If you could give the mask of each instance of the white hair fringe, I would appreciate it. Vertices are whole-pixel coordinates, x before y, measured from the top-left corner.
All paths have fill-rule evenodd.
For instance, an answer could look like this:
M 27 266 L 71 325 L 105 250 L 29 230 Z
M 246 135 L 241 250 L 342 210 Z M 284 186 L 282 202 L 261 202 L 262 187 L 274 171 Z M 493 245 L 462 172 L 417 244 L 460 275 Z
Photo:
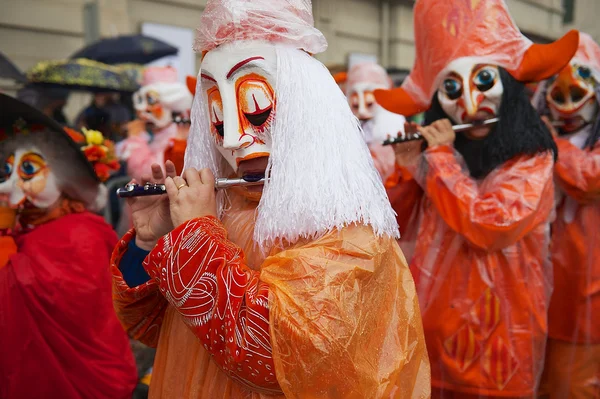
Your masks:
M 358 121 L 352 113 L 345 97 L 324 65 L 306 53 L 291 47 L 277 46 L 277 69 L 275 117 L 271 131 L 271 153 L 267 170 L 268 177 L 257 211 L 254 240 L 263 250 L 282 240 L 292 243 L 301 238 L 316 238 L 328 232 L 352 224 L 369 225 L 376 234 L 400 238 L 397 222 L 380 177 L 375 168 Z M 197 95 L 192 108 L 192 125 L 185 160 L 186 167 L 209 168 L 219 177 L 232 172 L 217 150 L 209 129 L 207 109 L 198 78 Z M 227 199 L 221 191 L 218 195 L 219 211 L 221 215 L 227 209 Z

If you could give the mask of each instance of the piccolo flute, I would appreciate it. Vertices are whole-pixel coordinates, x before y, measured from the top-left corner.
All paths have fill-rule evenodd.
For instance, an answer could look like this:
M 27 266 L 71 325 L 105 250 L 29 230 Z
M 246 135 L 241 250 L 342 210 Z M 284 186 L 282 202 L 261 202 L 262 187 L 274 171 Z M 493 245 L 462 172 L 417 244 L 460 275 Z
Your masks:
M 452 128 L 455 132 L 462 132 L 466 131 L 483 126 L 491 125 L 497 123 L 499 120 L 499 118 L 493 118 L 477 123 L 461 124 L 457 125 L 453 125 Z M 388 139 L 383 142 L 383 145 L 389 145 L 407 142 L 411 141 L 422 140 L 423 138 L 420 133 L 408 133 L 404 136 L 395 138 Z
M 122 188 L 117 189 L 116 193 L 119 198 L 128 198 L 146 196 L 162 195 L 167 193 L 165 184 L 156 184 L 148 183 L 144 185 L 129 184 Z M 219 178 L 215 179 L 215 189 L 219 190 L 239 186 L 255 186 L 264 184 L 266 178 L 262 177 L 243 177 L 241 178 L 234 178 L 230 179 L 226 178 Z

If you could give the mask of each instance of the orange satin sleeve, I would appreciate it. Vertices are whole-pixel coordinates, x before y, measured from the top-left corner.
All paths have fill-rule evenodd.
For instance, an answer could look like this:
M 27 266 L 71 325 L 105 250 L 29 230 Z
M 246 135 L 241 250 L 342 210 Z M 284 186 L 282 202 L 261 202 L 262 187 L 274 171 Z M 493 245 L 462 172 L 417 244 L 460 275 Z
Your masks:
M 570 196 L 580 203 L 588 203 L 600 200 L 600 145 L 596 144 L 595 148 L 591 151 L 587 149 L 580 149 L 565 139 L 557 138 L 556 141 L 559 151 L 559 157 L 555 167 L 555 171 L 558 183 L 563 190 Z
M 131 338 L 138 340 L 148 346 L 153 347 L 157 346 L 161 326 L 168 303 L 159 290 L 158 285 L 153 279 L 135 288 L 130 288 L 124 280 L 119 267 L 120 262 L 127 249 L 129 244 L 135 237 L 135 230 L 130 230 L 118 243 L 112 255 L 111 262 L 111 270 L 113 277 L 113 302 L 116 313 L 123 327 Z
M 482 186 L 463 169 L 456 156 L 453 149 L 447 146 L 436 146 L 425 151 L 424 156 L 428 166 L 425 181 L 425 190 L 440 215 L 449 226 L 464 237 L 472 244 L 482 249 L 493 250 L 504 248 L 517 242 L 541 223 L 547 220 L 553 208 L 553 154 L 549 152 L 531 156 L 516 157 L 490 173 Z
M 428 398 L 430 394 L 430 367 L 424 339 L 420 312 L 413 279 L 397 243 L 392 237 L 376 237 L 370 227 L 353 225 L 327 234 L 309 243 L 292 247 L 267 258 L 261 268 L 260 279 L 269 285 L 270 323 L 272 346 L 277 378 L 286 398 Z

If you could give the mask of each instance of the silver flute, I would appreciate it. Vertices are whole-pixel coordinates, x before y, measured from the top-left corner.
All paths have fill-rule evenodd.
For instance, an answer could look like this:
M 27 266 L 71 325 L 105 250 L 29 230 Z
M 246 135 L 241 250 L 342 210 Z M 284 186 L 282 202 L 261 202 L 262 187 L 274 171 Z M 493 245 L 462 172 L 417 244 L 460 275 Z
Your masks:
M 159 184 L 147 183 L 143 185 L 135 184 L 129 184 L 122 188 L 117 189 L 116 193 L 119 198 L 127 198 L 147 196 L 163 195 L 167 193 L 165 184 Z M 265 178 L 256 179 L 254 178 L 243 177 L 241 178 L 234 178 L 230 179 L 226 178 L 219 178 L 215 179 L 215 189 L 219 190 L 239 186 L 255 186 L 264 184 Z
M 461 124 L 457 125 L 453 125 L 452 128 L 455 132 L 462 132 L 466 131 L 483 126 L 495 124 L 499 121 L 499 118 L 493 118 L 477 123 Z M 422 140 L 423 138 L 420 133 L 408 133 L 404 136 L 395 138 L 388 139 L 383 142 L 383 145 L 389 145 L 407 142 L 411 141 Z

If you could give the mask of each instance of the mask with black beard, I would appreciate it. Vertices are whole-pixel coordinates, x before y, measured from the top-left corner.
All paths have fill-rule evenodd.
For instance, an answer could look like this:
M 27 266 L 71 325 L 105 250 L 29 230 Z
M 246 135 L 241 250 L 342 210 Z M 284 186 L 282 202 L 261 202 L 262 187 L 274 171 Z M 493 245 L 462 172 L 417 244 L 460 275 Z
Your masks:
M 499 121 L 485 138 L 477 140 L 471 140 L 461 133 L 457 134 L 454 146 L 464 159 L 472 177 L 476 179 L 484 178 L 497 167 L 519 155 L 532 155 L 552 150 L 556 157 L 558 153 L 556 145 L 550 133 L 529 100 L 524 85 L 516 80 L 504 68 L 499 68 L 504 91 L 499 111 Z M 449 118 L 443 110 L 435 92 L 430 109 L 425 113 L 425 124 L 428 125 L 440 119 Z

